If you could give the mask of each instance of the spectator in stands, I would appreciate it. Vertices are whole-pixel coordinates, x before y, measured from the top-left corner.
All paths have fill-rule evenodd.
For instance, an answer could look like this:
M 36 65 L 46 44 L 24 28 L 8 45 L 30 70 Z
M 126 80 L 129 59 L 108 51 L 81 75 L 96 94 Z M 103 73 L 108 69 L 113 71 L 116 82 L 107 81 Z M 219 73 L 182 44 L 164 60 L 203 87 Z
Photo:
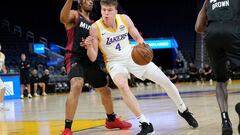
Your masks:
M 233 76 L 233 72 L 231 64 L 229 60 L 227 60 L 226 63 L 228 76 L 229 80 L 228 78 L 228 83 L 231 84 L 232 83 L 232 79 L 234 79 Z
M 49 80 L 49 70 L 47 69 L 45 69 L 43 75 L 40 79 L 40 82 L 45 84 L 46 88 L 46 90 L 50 87 L 48 86 Z M 46 93 L 45 92 L 45 94 L 46 94 Z
M 6 89 L 4 85 L 2 80 L 1 79 L 0 77 L 0 111 L 8 111 L 9 109 L 5 107 L 4 106 L 4 96 Z M 0 46 L 0 69 L 5 75 L 7 72 L 5 65 L 5 56 L 1 51 L 1 43 Z
M 61 75 L 67 75 L 66 69 L 65 66 L 62 66 L 60 70 Z
M 192 63 L 189 63 L 188 72 L 190 76 L 190 82 L 194 82 L 199 81 L 199 75 L 197 67 Z
M 34 90 L 34 95 L 35 97 L 39 96 L 37 93 L 38 88 L 41 87 L 43 93 L 41 94 L 44 96 L 48 95 L 46 93 L 46 87 L 45 83 L 41 82 L 40 81 L 39 76 L 38 78 L 38 73 L 36 69 L 33 69 L 31 75 L 30 79 L 30 83 Z
M 21 91 L 21 99 L 25 98 L 24 97 L 24 93 L 23 95 L 24 91 L 26 85 L 27 86 L 28 98 L 32 98 L 31 91 L 30 83 L 29 72 L 30 66 L 29 61 L 26 60 L 26 56 L 25 53 L 22 53 L 21 56 L 21 60 L 19 65 L 20 71 L 20 75 Z
M 176 70 L 171 70 L 171 73 L 168 75 L 170 76 L 168 76 L 172 83 L 177 83 L 178 79 L 177 75 L 175 71 Z
M 212 79 L 213 75 L 212 77 L 213 73 L 211 67 L 207 64 L 205 64 L 203 68 L 203 77 L 205 81 L 209 81 L 210 85 L 212 85 L 212 81 L 213 77 Z
M 184 63 L 182 59 L 178 58 L 176 60 L 176 68 L 179 69 L 183 68 L 184 67 Z

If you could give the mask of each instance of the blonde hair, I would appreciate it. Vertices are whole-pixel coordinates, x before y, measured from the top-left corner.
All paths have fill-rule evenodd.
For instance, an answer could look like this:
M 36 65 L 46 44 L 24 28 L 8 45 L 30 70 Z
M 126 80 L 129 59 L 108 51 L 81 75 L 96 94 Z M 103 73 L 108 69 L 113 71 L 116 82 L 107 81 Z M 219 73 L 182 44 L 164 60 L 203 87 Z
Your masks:
M 116 7 L 116 9 L 118 5 L 118 1 L 116 0 L 101 0 L 100 2 L 101 6 L 104 5 L 112 5 Z

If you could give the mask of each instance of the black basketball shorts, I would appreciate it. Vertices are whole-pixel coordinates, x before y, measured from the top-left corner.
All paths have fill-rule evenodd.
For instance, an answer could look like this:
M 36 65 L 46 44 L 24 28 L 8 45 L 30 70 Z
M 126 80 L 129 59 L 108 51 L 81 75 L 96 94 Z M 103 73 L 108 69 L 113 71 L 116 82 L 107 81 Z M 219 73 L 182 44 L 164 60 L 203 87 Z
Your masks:
M 224 82 L 228 80 L 228 71 L 226 65 L 226 61 L 229 60 L 235 69 L 239 69 L 240 67 L 240 22 L 224 22 L 220 21 L 222 22 L 211 22 L 206 29 L 204 38 L 206 49 L 207 50 L 211 65 L 215 74 L 216 78 L 218 82 Z

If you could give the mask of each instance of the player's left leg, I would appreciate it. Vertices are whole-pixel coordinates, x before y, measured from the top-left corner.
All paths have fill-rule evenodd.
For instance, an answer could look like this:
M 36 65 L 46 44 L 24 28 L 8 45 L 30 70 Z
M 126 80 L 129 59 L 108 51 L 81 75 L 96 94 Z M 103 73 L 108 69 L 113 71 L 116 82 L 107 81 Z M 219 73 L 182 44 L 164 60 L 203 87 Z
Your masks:
M 179 115 L 183 117 L 188 123 L 188 124 L 194 128 L 196 128 L 198 127 L 198 123 L 192 115 L 192 113 L 188 111 L 188 109 L 180 96 L 178 89 L 176 87 L 169 79 L 155 64 L 151 62 L 150 64 L 146 65 L 146 69 L 143 75 L 143 77 L 148 79 L 154 82 L 159 85 L 165 90 L 169 97 L 173 100 L 176 105 L 177 106 Z

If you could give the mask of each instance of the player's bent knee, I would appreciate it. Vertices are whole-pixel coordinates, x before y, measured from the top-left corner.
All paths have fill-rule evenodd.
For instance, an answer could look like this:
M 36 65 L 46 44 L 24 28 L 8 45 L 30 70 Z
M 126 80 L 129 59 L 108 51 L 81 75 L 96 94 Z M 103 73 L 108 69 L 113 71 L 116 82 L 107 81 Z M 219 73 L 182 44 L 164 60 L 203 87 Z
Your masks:
M 107 96 L 111 96 L 111 92 L 109 88 L 105 87 L 101 87 L 103 88 L 97 88 L 97 90 L 101 95 L 102 96 L 106 97 Z

